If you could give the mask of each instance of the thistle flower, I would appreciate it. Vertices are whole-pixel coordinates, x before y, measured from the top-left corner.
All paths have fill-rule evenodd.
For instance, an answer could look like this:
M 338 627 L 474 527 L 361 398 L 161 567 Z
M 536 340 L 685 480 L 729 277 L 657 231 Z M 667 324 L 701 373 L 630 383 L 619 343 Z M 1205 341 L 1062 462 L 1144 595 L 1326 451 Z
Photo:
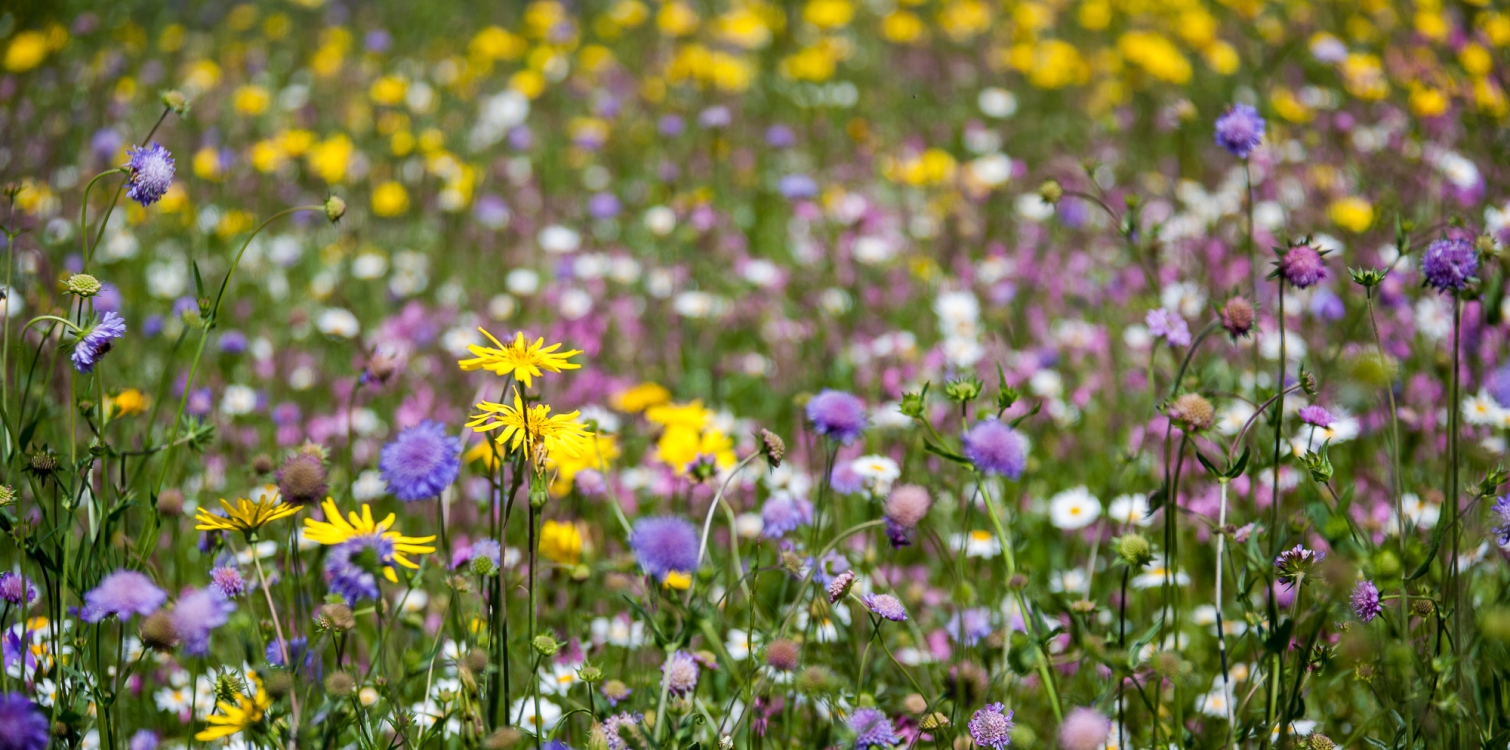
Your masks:
M 1253 107 L 1245 104 L 1235 104 L 1215 121 L 1215 139 L 1218 145 L 1240 159 L 1246 159 L 1263 140 L 1266 128 L 1266 122 Z
M 125 322 L 117 313 L 108 310 L 97 324 L 82 333 L 75 345 L 71 357 L 76 371 L 82 374 L 90 374 L 95 366 L 113 347 L 113 341 L 124 336 L 127 329 Z
M 1307 577 L 1326 557 L 1325 552 L 1306 549 L 1298 544 L 1291 549 L 1283 552 L 1274 559 L 1274 564 L 1278 570 L 1278 580 L 1292 587 L 1298 583 L 1303 585 Z
M 691 693 L 696 687 L 699 676 L 699 668 L 697 660 L 690 654 L 684 651 L 679 650 L 669 655 L 662 668 L 662 686 L 670 695 L 679 696 Z
M 51 724 L 47 717 L 39 707 L 21 693 L 0 693 L 0 750 L 44 750 L 48 747 L 51 735 Z
M 525 406 L 516 389 L 513 406 L 485 401 L 475 405 L 481 413 L 472 416 L 465 425 L 478 433 L 501 430 L 495 440 L 498 445 L 508 445 L 510 451 L 519 450 L 522 445 L 530 459 L 542 462 L 558 456 L 564 458 L 579 458 L 586 452 L 589 439 L 593 434 L 578 419 L 580 411 L 550 416 L 551 407 L 543 404 Z
M 281 497 L 294 506 L 300 506 L 318 501 L 328 493 L 327 473 L 319 456 L 306 451 L 299 451 L 288 458 L 277 474 L 277 486 Z
M 649 575 L 661 579 L 672 573 L 689 573 L 697 567 L 700 542 L 697 530 L 689 521 L 676 517 L 665 516 L 639 519 L 635 523 L 628 540 L 642 569 Z
M 1276 264 L 1278 269 L 1277 274 L 1286 282 L 1298 289 L 1304 289 L 1313 286 L 1326 278 L 1326 269 L 1321 253 L 1310 245 L 1302 244 L 1287 249 Z
M 798 667 L 800 655 L 800 647 L 794 642 L 783 638 L 772 642 L 766 647 L 766 663 L 775 669 L 784 672 L 792 672 Z
M 249 538 L 257 533 L 260 528 L 268 523 L 295 515 L 300 510 L 300 506 L 280 503 L 277 497 L 270 498 L 267 494 L 263 494 L 254 502 L 245 498 L 239 498 L 235 507 L 222 498 L 220 502 L 226 514 L 224 517 L 216 515 L 203 506 L 196 508 L 196 531 L 233 531 L 240 532 Z
M 169 151 L 156 142 L 144 147 L 135 147 L 128 149 L 128 161 L 125 167 L 128 175 L 126 190 L 128 197 L 144 207 L 149 206 L 159 201 L 167 191 L 171 184 L 175 173 L 175 162 Z
M 181 597 L 173 609 L 171 616 L 174 630 L 186 654 L 201 656 L 208 654 L 210 632 L 228 622 L 230 614 L 236 610 L 236 606 L 220 588 L 213 586 L 193 591 Z
M 561 343 L 544 346 L 544 338 L 539 338 L 532 344 L 527 343 L 522 332 L 517 332 L 515 340 L 508 345 L 503 344 L 485 329 L 478 328 L 496 347 L 469 345 L 468 349 L 475 357 L 471 359 L 460 360 L 458 364 L 463 371 L 486 370 L 500 376 L 511 375 L 526 388 L 532 387 L 533 377 L 542 377 L 542 371 L 558 373 L 564 370 L 579 369 L 581 365 L 569 362 L 568 358 L 582 353 L 579 349 L 558 353 Z
M 167 599 L 167 594 L 152 583 L 151 579 L 142 573 L 130 570 L 119 570 L 104 577 L 95 588 L 85 594 L 84 605 L 80 611 L 81 618 L 90 623 L 97 623 L 110 616 L 116 616 L 123 621 L 129 620 L 132 615 L 148 615 L 160 608 Z
M 1077 707 L 1069 711 L 1059 729 L 1059 746 L 1065 750 L 1096 750 L 1105 744 L 1110 734 L 1111 722 L 1106 716 L 1090 708 Z
M 1474 277 L 1479 267 L 1478 253 L 1473 244 L 1464 239 L 1439 239 L 1430 244 L 1422 259 L 1422 269 L 1426 285 L 1431 287 L 1442 293 L 1462 291 Z
M 909 617 L 903 604 L 896 596 L 889 594 L 878 594 L 870 593 L 862 596 L 861 600 L 871 612 L 885 619 L 898 622 L 905 621 Z
M 360 546 L 382 552 L 383 565 L 378 566 L 386 579 L 393 583 L 398 582 L 393 563 L 411 569 L 418 569 L 418 564 L 408 558 L 410 554 L 418 555 L 435 553 L 432 544 L 436 536 L 412 537 L 403 535 L 394 528 L 396 515 L 391 513 L 381 521 L 375 521 L 369 504 L 362 504 L 360 515 L 353 510 L 343 519 L 333 500 L 327 498 L 322 505 L 327 521 L 323 522 L 305 518 L 305 538 L 322 545 L 337 546 L 355 539 L 364 539 Z M 380 537 L 389 544 L 382 544 L 373 541 L 371 537 Z M 348 548 L 344 554 L 351 555 L 356 550 Z
M 196 740 L 204 742 L 225 738 L 250 728 L 262 721 L 266 712 L 272 705 L 272 700 L 266 691 L 260 678 L 254 673 L 248 672 L 248 679 L 252 688 L 250 696 L 240 691 L 235 692 L 226 699 L 217 701 L 215 712 L 206 718 L 207 727 L 195 735 Z
M 1013 480 L 1020 478 L 1026 467 L 1026 442 L 1023 437 L 1010 427 L 996 419 L 988 419 L 979 422 L 966 431 L 962 439 L 965 457 L 970 460 L 977 470 L 987 475 L 1001 475 Z
M 901 741 L 895 730 L 892 720 L 881 711 L 874 708 L 862 708 L 855 711 L 849 721 L 850 728 L 856 732 L 855 749 L 860 750 L 870 747 L 891 747 Z
M 856 397 L 848 393 L 829 389 L 821 392 L 808 401 L 805 410 L 807 418 L 813 425 L 816 432 L 842 444 L 850 444 L 863 433 L 868 424 L 868 418 L 864 404 Z
M 1003 704 L 998 702 L 987 705 L 976 711 L 967 726 L 971 738 L 978 746 L 995 750 L 1004 750 L 1011 742 L 1010 732 L 1014 727 L 1013 717 L 1016 712 L 1009 710 L 1003 713 Z
M 405 430 L 383 448 L 379 462 L 379 470 L 388 490 L 403 502 L 410 502 L 436 497 L 457 478 L 460 468 L 460 445 L 457 439 L 447 434 L 444 426 L 439 422 L 428 420 Z
M 1378 589 L 1371 581 L 1361 580 L 1356 583 L 1351 596 L 1351 606 L 1358 619 L 1364 623 L 1370 623 L 1382 610 Z

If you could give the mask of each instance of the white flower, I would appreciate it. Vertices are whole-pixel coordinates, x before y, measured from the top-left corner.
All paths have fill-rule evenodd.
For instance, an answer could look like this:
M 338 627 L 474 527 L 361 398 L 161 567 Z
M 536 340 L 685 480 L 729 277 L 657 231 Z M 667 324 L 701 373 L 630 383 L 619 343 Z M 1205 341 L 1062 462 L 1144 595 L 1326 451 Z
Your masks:
M 1050 590 L 1057 593 L 1069 592 L 1074 593 L 1082 593 L 1088 590 L 1089 581 L 1083 569 L 1076 567 L 1057 572 L 1051 575 Z
M 539 245 L 546 253 L 559 254 L 574 252 L 580 247 L 581 237 L 578 232 L 562 225 L 550 225 L 541 230 L 537 239 Z
M 885 238 L 874 236 L 862 236 L 854 241 L 851 250 L 854 257 L 858 262 L 869 265 L 878 265 L 885 262 L 893 257 L 895 251 L 892 243 Z
M 967 369 L 973 367 L 984 356 L 984 351 L 980 344 L 973 340 L 962 338 L 951 338 L 944 341 L 941 347 L 946 359 L 951 366 L 961 369 Z
M 526 268 L 516 268 L 508 272 L 505 278 L 505 286 L 508 292 L 518 296 L 528 296 L 537 292 L 540 285 L 539 275 L 536 271 Z
M 1204 714 L 1209 716 L 1225 718 L 1228 714 L 1229 702 L 1226 696 L 1226 688 L 1219 685 L 1198 699 L 1197 710 Z
M 968 291 L 952 291 L 943 293 L 934 299 L 933 309 L 940 319 L 945 328 L 964 322 L 973 323 L 978 321 L 980 313 L 980 304 L 974 294 Z
M 978 93 L 977 104 L 983 114 L 989 117 L 1001 119 L 1011 117 L 1018 110 L 1018 103 L 1015 95 L 1005 89 L 997 87 L 989 87 Z
M 708 293 L 700 291 L 686 291 L 678 294 L 673 301 L 673 307 L 677 314 L 687 318 L 700 319 L 712 316 L 722 307 L 720 299 Z
M 730 658 L 736 661 L 742 661 L 749 657 L 756 649 L 756 645 L 750 633 L 741 629 L 731 628 L 728 633 L 725 648 Z
M 536 704 L 536 698 L 532 696 L 525 696 L 516 700 L 510 709 L 515 725 L 521 730 L 530 734 L 536 734 L 550 731 L 560 719 L 562 714 L 560 707 L 550 701 L 538 700 L 539 714 L 535 714 Z
M 990 532 L 978 529 L 972 531 L 967 534 L 955 533 L 951 535 L 950 544 L 950 550 L 957 550 L 963 546 L 965 550 L 966 557 L 974 557 L 993 558 L 1001 554 L 1002 549 L 999 539 Z
M 231 385 L 226 388 L 221 401 L 221 414 L 232 417 L 248 414 L 256 409 L 258 398 L 256 391 L 251 387 L 243 385 Z
M 1131 524 L 1142 527 L 1149 526 L 1152 522 L 1152 515 L 1149 511 L 1146 496 L 1135 494 L 1124 494 L 1113 499 L 1108 508 L 1108 518 L 1123 524 Z
M 1019 217 L 1030 222 L 1040 222 L 1052 216 L 1055 211 L 1055 206 L 1047 202 L 1036 192 L 1020 194 L 1015 202 L 1015 208 Z
M 1422 335 L 1435 342 L 1442 341 L 1452 333 L 1452 312 L 1448 305 L 1437 295 L 1428 295 L 1419 299 L 1414 308 L 1416 328 Z
M 758 513 L 748 512 L 737 515 L 735 523 L 735 528 L 738 535 L 744 539 L 753 539 L 759 537 L 763 529 L 764 524 L 762 516 Z
M 322 334 L 350 339 L 355 337 L 361 331 L 361 326 L 355 315 L 345 308 L 326 308 L 317 318 L 316 327 Z
M 1256 410 L 1253 406 L 1244 401 L 1234 400 L 1218 414 L 1216 430 L 1223 435 L 1236 435 L 1254 414 Z
M 900 468 L 895 461 L 886 456 L 873 454 L 860 457 L 851 464 L 852 470 L 863 479 L 865 483 L 875 494 L 883 494 L 887 492 L 892 484 L 900 475 Z
M 1086 487 L 1081 486 L 1057 493 L 1050 501 L 1050 517 L 1054 526 L 1061 529 L 1079 529 L 1089 525 L 1099 517 L 1102 509 L 1100 501 L 1092 495 Z
M 1404 493 L 1401 497 L 1400 503 L 1407 518 L 1417 527 L 1424 530 L 1430 530 L 1435 526 L 1440 518 L 1441 508 L 1440 504 L 1424 502 L 1416 493 Z M 1391 516 L 1390 528 L 1398 529 L 1398 519 L 1392 511 Z
M 1463 403 L 1462 410 L 1464 420 L 1472 425 L 1500 425 L 1505 418 L 1504 411 L 1488 393 L 1486 389 L 1480 389 L 1476 395 L 1465 398 Z
M 1012 160 L 1002 153 L 992 153 L 978 158 L 968 163 L 967 168 L 971 176 L 982 184 L 988 187 L 998 187 L 1007 183 L 1012 175 L 1013 169 Z
M 593 299 L 591 294 L 582 289 L 572 288 L 562 293 L 558 302 L 558 308 L 561 315 L 568 320 L 578 320 L 590 313 L 593 308 Z
M 575 666 L 559 662 L 555 662 L 540 675 L 540 689 L 543 694 L 566 696 L 574 685 L 580 682 Z M 543 702 L 542 704 L 542 714 L 546 713 Z
M 387 270 L 388 264 L 387 260 L 382 254 L 375 252 L 365 252 L 357 257 L 352 263 L 352 276 L 358 279 L 369 280 L 381 277 Z
M 1162 558 L 1156 556 L 1145 570 L 1130 581 L 1133 588 L 1142 589 L 1161 587 L 1164 583 L 1165 576 L 1172 572 L 1166 567 Z M 1181 586 L 1189 585 L 1190 581 L 1189 575 L 1176 569 L 1172 573 L 1174 585 Z
M 665 206 L 654 206 L 647 210 L 644 217 L 644 224 L 651 233 L 658 236 L 665 236 L 675 229 L 677 219 L 673 210 Z
M 386 484 L 377 470 L 366 470 L 361 473 L 352 487 L 353 499 L 360 501 L 370 501 L 383 496 L 387 490 Z
M 606 644 L 633 649 L 642 646 L 645 642 L 645 634 L 644 623 L 637 621 L 631 622 L 626 616 L 616 616 L 612 618 L 600 617 L 593 620 L 590 625 L 591 639 L 594 644 Z

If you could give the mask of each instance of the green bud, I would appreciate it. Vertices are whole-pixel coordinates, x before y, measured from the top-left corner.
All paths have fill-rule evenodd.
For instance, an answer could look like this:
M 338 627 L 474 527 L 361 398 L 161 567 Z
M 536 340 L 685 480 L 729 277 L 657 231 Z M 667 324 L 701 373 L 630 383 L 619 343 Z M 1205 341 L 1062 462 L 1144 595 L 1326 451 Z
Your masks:
M 927 389 L 925 385 L 924 391 L 917 393 L 912 393 L 908 392 L 904 393 L 902 399 L 899 409 L 901 413 L 910 418 L 915 419 L 921 419 L 925 411 L 925 403 L 924 399 Z
M 578 670 L 578 674 L 579 678 L 588 683 L 595 683 L 601 681 L 603 677 L 602 669 L 592 666 L 585 666 Z
M 1319 453 L 1315 451 L 1309 451 L 1301 457 L 1301 461 L 1309 471 L 1312 478 L 1319 483 L 1325 484 L 1330 481 L 1334 474 L 1334 468 L 1327 455 L 1326 444 L 1322 445 Z
M 1063 196 L 1064 191 L 1061 185 L 1055 180 L 1050 179 L 1041 184 L 1038 191 L 1039 195 L 1044 202 L 1053 205 L 1057 204 Z
M 559 649 L 560 645 L 555 641 L 553 637 L 546 635 L 539 635 L 534 638 L 532 642 L 532 646 L 535 651 L 542 656 L 549 657 L 555 655 Z
M 96 277 L 88 274 L 78 273 L 71 276 L 66 283 L 67 292 L 81 298 L 90 298 L 95 296 L 102 290 L 102 285 Z
M 974 400 L 979 397 L 983 390 L 983 385 L 976 377 L 972 376 L 964 379 L 952 380 L 946 383 L 945 390 L 946 397 L 953 401 L 963 404 Z
M 1133 568 L 1142 568 L 1151 562 L 1153 556 L 1151 546 L 1147 539 L 1139 534 L 1131 533 L 1120 537 L 1117 543 L 1118 554 L 1125 563 Z
M 338 197 L 332 195 L 326 199 L 324 206 L 325 213 L 329 221 L 334 223 L 343 217 L 346 211 L 346 205 L 344 201 Z
M 1350 276 L 1355 283 L 1367 289 L 1375 287 L 1380 285 L 1388 273 L 1387 269 L 1370 268 L 1368 269 L 1349 269 Z
M 498 567 L 491 558 L 483 555 L 478 555 L 471 558 L 469 566 L 472 573 L 479 576 L 486 577 L 495 575 L 498 571 Z
M 1011 408 L 1020 397 L 1020 393 L 1016 388 L 1008 386 L 1002 386 L 999 392 L 996 400 L 998 409 L 1002 411 Z
M 190 104 L 187 98 L 184 94 L 177 90 L 168 89 L 160 91 L 160 100 L 162 104 L 180 116 L 185 115 L 190 108 Z

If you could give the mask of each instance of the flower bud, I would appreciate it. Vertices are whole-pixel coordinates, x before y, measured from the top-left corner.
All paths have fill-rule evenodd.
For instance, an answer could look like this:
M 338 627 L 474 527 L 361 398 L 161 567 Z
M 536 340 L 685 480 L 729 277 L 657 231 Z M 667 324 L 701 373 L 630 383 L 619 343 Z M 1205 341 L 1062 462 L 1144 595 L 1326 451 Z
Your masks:
M 96 296 L 102 290 L 102 284 L 97 278 L 89 274 L 77 273 L 69 277 L 65 285 L 67 292 L 81 298 L 90 298 Z
M 1052 205 L 1057 204 L 1063 196 L 1064 192 L 1062 187 L 1058 181 L 1050 179 L 1042 183 L 1038 190 L 1039 195 L 1044 202 Z
M 328 197 L 324 204 L 325 213 L 329 221 L 334 223 L 343 217 L 346 211 L 346 205 L 344 201 L 338 197 L 333 195 Z
M 336 697 L 344 697 L 350 694 L 355 687 L 355 683 L 352 677 L 345 672 L 337 671 L 327 676 L 324 682 L 325 689 L 332 695 Z
M 179 116 L 185 115 L 190 108 L 190 104 L 186 96 L 178 90 L 168 89 L 160 92 L 160 100 L 163 105 Z
M 1150 544 L 1146 538 L 1136 533 L 1130 533 L 1121 537 L 1118 542 L 1118 554 L 1127 565 L 1134 568 L 1141 568 L 1151 562 L 1153 556 Z
M 539 635 L 534 638 L 532 642 L 532 647 L 539 655 L 547 657 L 555 655 L 559 649 L 560 645 L 555 641 L 553 637 L 546 635 Z

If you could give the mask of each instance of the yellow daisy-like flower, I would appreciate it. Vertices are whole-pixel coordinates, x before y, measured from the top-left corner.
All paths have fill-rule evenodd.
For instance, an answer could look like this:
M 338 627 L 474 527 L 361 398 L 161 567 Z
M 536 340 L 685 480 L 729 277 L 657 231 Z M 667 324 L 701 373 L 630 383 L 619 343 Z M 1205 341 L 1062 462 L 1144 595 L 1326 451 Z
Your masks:
M 260 678 L 253 672 L 247 672 L 248 679 L 254 688 L 252 697 L 238 692 L 233 697 L 234 703 L 222 700 L 217 702 L 216 713 L 206 717 L 207 727 L 195 735 L 197 741 L 211 741 L 228 737 L 248 729 L 262 720 L 266 712 L 272 706 L 272 700 L 266 691 Z
M 457 363 L 463 371 L 483 369 L 503 377 L 511 374 L 527 388 L 532 386 L 532 378 L 541 376 L 543 371 L 558 373 L 564 370 L 579 369 L 580 365 L 569 362 L 567 358 L 583 353 L 579 350 L 555 351 L 561 347 L 560 343 L 544 346 L 544 338 L 539 338 L 532 344 L 527 343 L 522 332 L 517 332 L 515 340 L 506 346 L 485 329 L 478 328 L 497 348 L 472 345 L 467 348 L 476 356 L 472 359 L 461 360 Z
M 475 406 L 482 412 L 474 416 L 465 424 L 476 432 L 501 431 L 495 440 L 499 445 L 507 444 L 511 450 L 519 450 L 522 446 L 530 457 L 539 463 L 556 457 L 580 457 L 588 448 L 588 441 L 592 434 L 577 418 L 581 412 L 575 411 L 564 414 L 550 415 L 551 408 L 543 403 L 525 407 L 516 389 L 513 405 L 482 401 Z
M 362 504 L 360 516 L 356 511 L 351 511 L 345 519 L 332 499 L 327 498 L 322 505 L 328 521 L 322 522 L 306 518 L 304 534 L 307 539 L 328 546 L 339 544 L 356 537 L 379 534 L 393 542 L 394 559 L 398 564 L 411 569 L 418 569 L 418 564 L 408 558 L 406 554 L 422 555 L 434 553 L 435 549 L 431 544 L 437 538 L 433 535 L 425 537 L 407 537 L 393 528 L 396 517 L 392 512 L 380 521 L 375 521 L 369 504 Z M 384 568 L 384 575 L 390 582 L 397 583 L 397 575 L 391 565 Z
M 216 515 L 202 506 L 196 509 L 196 530 L 205 531 L 238 531 L 249 537 L 267 523 L 294 515 L 300 510 L 301 506 L 282 503 L 276 495 L 262 494 L 255 502 L 244 498 L 239 498 L 234 507 L 224 499 L 219 500 L 227 515 L 223 517 Z

